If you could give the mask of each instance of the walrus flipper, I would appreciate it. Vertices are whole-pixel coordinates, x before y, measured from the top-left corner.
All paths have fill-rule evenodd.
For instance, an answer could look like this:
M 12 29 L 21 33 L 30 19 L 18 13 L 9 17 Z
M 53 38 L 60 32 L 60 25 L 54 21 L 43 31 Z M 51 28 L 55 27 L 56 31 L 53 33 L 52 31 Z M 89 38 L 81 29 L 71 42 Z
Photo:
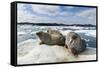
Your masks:
M 45 43 L 41 41 L 39 44 L 41 44 L 39 45 L 43 44 Z
M 78 53 L 76 49 L 75 48 L 71 48 L 71 51 L 73 55 L 77 57 L 78 55 Z
M 68 48 L 67 44 L 65 44 L 64 47 L 67 48 Z

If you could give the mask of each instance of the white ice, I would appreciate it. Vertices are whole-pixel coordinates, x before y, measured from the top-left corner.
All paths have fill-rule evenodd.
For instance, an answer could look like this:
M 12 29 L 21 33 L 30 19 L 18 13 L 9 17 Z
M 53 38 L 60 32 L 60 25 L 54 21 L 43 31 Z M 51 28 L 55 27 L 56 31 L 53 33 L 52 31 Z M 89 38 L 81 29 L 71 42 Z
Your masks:
M 39 45 L 40 40 L 36 40 L 30 39 L 28 40 L 27 40 L 18 44 L 18 45 L 17 49 L 18 48 L 17 52 L 18 50 L 17 54 L 18 58 L 17 56 L 17 62 L 19 65 L 24 64 L 32 64 L 45 63 L 60 62 L 64 62 L 77 61 L 81 61 L 92 60 L 96 60 L 96 49 L 94 48 L 87 47 L 86 51 L 85 51 L 78 56 L 79 57 L 75 57 L 68 51 L 69 50 L 61 46 L 55 45 L 52 46 L 43 44 L 41 45 Z
M 16 34 L 20 35 L 24 35 L 28 33 L 24 32 L 19 32 Z

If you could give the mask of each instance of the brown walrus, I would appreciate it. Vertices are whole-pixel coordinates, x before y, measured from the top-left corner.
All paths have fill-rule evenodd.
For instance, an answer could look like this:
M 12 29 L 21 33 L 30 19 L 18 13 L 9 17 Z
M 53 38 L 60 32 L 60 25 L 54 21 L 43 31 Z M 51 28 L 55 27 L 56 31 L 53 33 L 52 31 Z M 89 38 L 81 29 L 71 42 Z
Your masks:
M 83 52 L 86 48 L 86 42 L 83 38 L 82 40 L 81 38 L 77 33 L 73 32 L 69 32 L 66 37 L 65 46 L 71 51 L 74 56 L 78 56 L 79 53 Z
M 48 30 L 46 31 L 48 32 L 44 32 L 40 31 L 42 32 L 37 32 L 36 34 L 39 38 L 41 40 L 40 44 L 44 44 L 53 45 L 59 45 L 64 46 L 65 44 L 65 38 L 60 32 L 56 30 L 50 30 L 52 29 Z

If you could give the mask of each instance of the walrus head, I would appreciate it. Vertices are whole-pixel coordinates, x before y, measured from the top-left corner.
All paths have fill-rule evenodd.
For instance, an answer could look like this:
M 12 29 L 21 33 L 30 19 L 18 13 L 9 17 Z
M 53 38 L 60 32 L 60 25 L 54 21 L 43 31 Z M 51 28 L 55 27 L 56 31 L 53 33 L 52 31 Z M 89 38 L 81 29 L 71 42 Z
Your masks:
M 37 32 L 36 35 L 39 36 L 43 33 L 42 30 L 41 32 Z
M 48 41 L 49 38 L 50 40 L 50 35 L 48 33 L 40 31 L 41 32 L 37 32 L 36 34 L 40 39 L 42 41 Z
M 47 34 L 45 32 L 39 31 L 41 32 L 37 32 L 36 35 L 40 38 L 45 36 Z
M 72 41 L 76 40 L 78 37 L 80 40 L 80 36 L 76 33 L 74 32 L 70 32 L 69 34 L 68 32 L 69 42 L 72 43 Z

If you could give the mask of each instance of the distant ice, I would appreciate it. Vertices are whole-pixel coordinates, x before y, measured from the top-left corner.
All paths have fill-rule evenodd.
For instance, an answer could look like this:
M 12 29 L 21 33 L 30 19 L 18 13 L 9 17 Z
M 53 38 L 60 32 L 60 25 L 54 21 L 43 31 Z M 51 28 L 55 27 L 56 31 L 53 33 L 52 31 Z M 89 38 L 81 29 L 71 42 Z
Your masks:
M 25 32 L 19 32 L 16 34 L 21 35 L 23 35 L 27 33 Z
M 73 32 L 80 33 L 85 33 L 85 35 L 89 36 L 96 37 L 96 30 L 77 30 Z M 66 33 L 73 31 L 71 30 L 65 30 L 67 31 L 58 30 L 64 35 L 68 34 Z M 18 32 L 18 35 L 24 35 L 28 33 L 25 32 Z M 40 31 L 32 31 L 34 32 L 30 32 L 30 34 L 37 34 L 35 33 Z M 46 30 L 43 31 L 46 32 Z
M 68 34 L 69 31 L 73 31 L 73 30 L 78 33 L 85 33 L 85 35 L 96 37 L 96 31 L 95 27 L 83 27 L 69 26 L 36 26 L 28 25 L 30 26 L 24 25 L 22 26 L 18 26 L 18 35 L 29 34 L 34 34 L 39 31 L 45 31 L 49 28 L 55 29 L 61 31 L 65 36 L 67 32 Z

